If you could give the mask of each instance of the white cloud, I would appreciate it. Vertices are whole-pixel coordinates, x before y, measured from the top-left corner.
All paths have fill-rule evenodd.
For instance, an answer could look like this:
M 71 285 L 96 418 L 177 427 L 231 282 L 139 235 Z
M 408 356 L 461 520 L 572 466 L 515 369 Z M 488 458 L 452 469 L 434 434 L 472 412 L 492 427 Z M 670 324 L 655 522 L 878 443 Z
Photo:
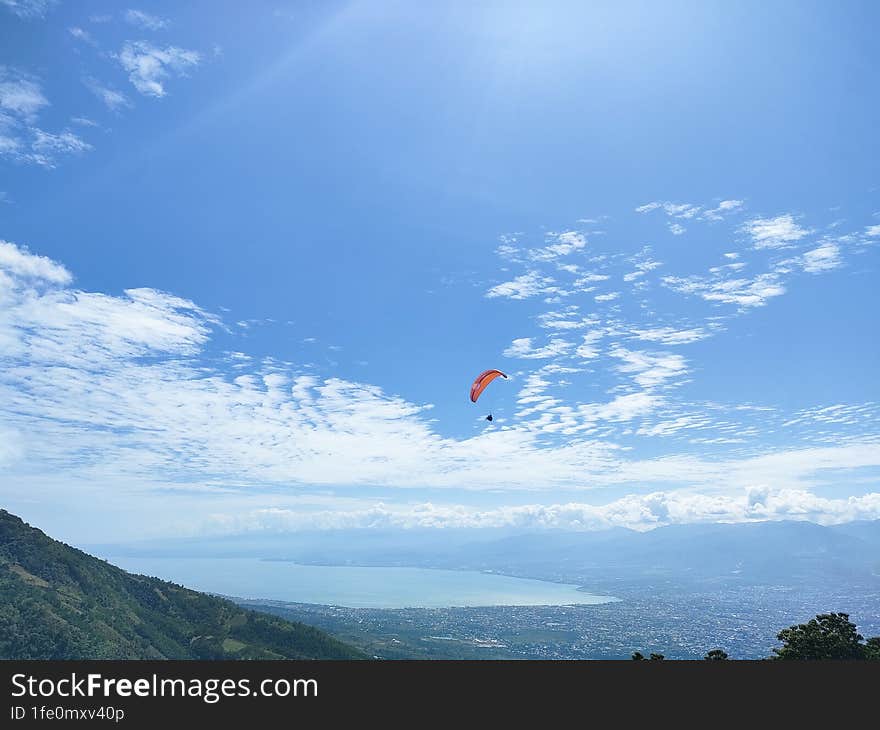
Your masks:
M 616 345 L 608 352 L 612 356 L 623 361 L 618 367 L 619 371 L 631 376 L 636 384 L 645 389 L 652 389 L 663 385 L 669 380 L 683 375 L 687 373 L 686 361 L 681 355 L 661 352 L 633 351 Z
M 160 48 L 145 41 L 129 41 L 124 44 L 118 58 L 124 69 L 129 72 L 129 79 L 141 94 L 159 98 L 166 95 L 164 82 L 170 75 L 170 71 L 182 76 L 190 68 L 200 64 L 201 57 L 198 52 L 171 46 Z
M 545 312 L 538 316 L 538 320 L 541 328 L 555 330 L 571 330 L 578 329 L 595 324 L 597 320 L 590 318 L 586 318 L 578 316 L 578 309 L 576 306 L 562 312 L 554 311 Z
M 610 292 L 605 294 L 597 295 L 593 298 L 597 302 L 603 302 L 612 301 L 620 297 L 620 292 Z
M 67 154 L 73 154 L 91 150 L 92 146 L 73 133 L 67 130 L 57 134 L 50 133 L 35 127 L 25 130 L 17 136 L 5 136 L 0 132 L 0 155 L 5 155 L 18 162 L 34 164 L 50 169 L 55 167 L 58 155 Z
M 22 19 L 35 19 L 44 17 L 49 9 L 56 4 L 57 0 L 0 0 L 0 4 Z
M 701 206 L 685 203 L 662 202 L 656 201 L 637 207 L 636 212 L 644 214 L 657 210 L 661 210 L 670 218 L 681 220 L 696 220 L 717 222 L 722 220 L 727 216 L 740 211 L 744 204 L 742 200 L 723 200 L 714 208 L 703 209 Z M 673 235 L 680 235 L 685 232 L 685 228 L 679 223 L 670 221 L 668 226 Z
M 880 493 L 869 493 L 852 499 L 823 498 L 803 489 L 772 489 L 765 487 L 751 487 L 730 495 L 709 496 L 685 490 L 663 491 L 628 496 L 603 504 L 575 502 L 543 504 L 509 505 L 485 509 L 459 504 L 438 504 L 429 502 L 401 505 L 375 504 L 365 508 L 309 511 L 275 507 L 253 509 L 246 512 L 211 516 L 202 526 L 208 532 L 225 534 L 267 530 L 281 532 L 316 529 L 389 528 L 414 529 L 495 529 L 588 531 L 623 528 L 643 531 L 666 525 L 698 523 L 803 520 L 829 525 L 856 520 L 871 520 L 880 518 Z
M 6 241 L 0 240 L 0 270 L 24 279 L 41 279 L 54 284 L 68 285 L 72 280 L 72 276 L 63 265 L 57 263 L 47 257 L 31 254 L 27 249 Z
M 544 367 L 538 371 L 531 373 L 526 377 L 524 383 L 519 392 L 517 402 L 519 404 L 526 404 L 540 401 L 545 398 L 544 394 L 546 390 L 551 384 L 544 376 Z
M 21 447 L 19 434 L 15 431 L 0 427 L 0 468 L 10 466 L 21 458 L 23 453 Z M 0 344 L 2 344 L 2 339 L 0 339 Z
M 819 424 L 824 425 L 833 424 L 854 425 L 877 422 L 878 416 L 878 409 L 875 403 L 864 403 L 859 405 L 839 404 L 807 408 L 797 412 L 794 418 L 790 419 L 783 423 L 781 427 L 786 428 L 801 424 Z
M 129 24 L 149 30 L 160 30 L 169 26 L 169 20 L 148 14 L 139 10 L 130 9 L 125 12 L 124 18 Z
M 843 263 L 840 254 L 840 250 L 839 246 L 832 242 L 826 242 L 815 249 L 805 252 L 802 257 L 802 263 L 804 271 L 811 273 L 819 273 L 840 267 Z
M 700 207 L 689 204 L 675 204 L 666 202 L 664 205 L 664 210 L 669 216 L 677 218 L 690 219 L 696 217 L 700 211 Z
M 644 214 L 661 208 L 670 217 L 682 219 L 690 219 L 694 218 L 700 213 L 701 207 L 690 204 L 681 204 L 669 202 L 657 202 L 655 201 L 635 208 L 636 212 Z
M 0 126 L 0 155 L 4 155 L 18 162 L 34 164 L 50 169 L 56 166 L 57 156 L 61 154 L 71 154 L 91 150 L 92 146 L 73 133 L 66 130 L 58 134 L 49 133 L 35 127 L 24 130 L 23 134 L 9 136 L 3 133 Z
M 65 131 L 58 134 L 49 133 L 39 129 L 33 129 L 34 138 L 31 145 L 32 149 L 31 159 L 38 164 L 49 167 L 54 167 L 56 156 L 60 154 L 71 154 L 91 150 L 92 146 L 71 132 Z
M 74 38 L 89 44 L 93 44 L 94 42 L 90 34 L 85 30 L 78 26 L 68 27 L 69 34 Z
M 520 253 L 522 252 L 516 247 L 502 242 L 496 249 L 496 254 L 502 258 L 512 262 L 521 263 Z
M 663 344 L 670 345 L 686 344 L 701 340 L 710 336 L 710 333 L 699 327 L 681 330 L 670 327 L 658 327 L 654 328 L 644 329 L 633 328 L 632 333 L 637 340 L 659 342 Z
M 651 271 L 662 266 L 663 265 L 659 262 L 648 259 L 646 260 L 635 262 L 635 270 L 624 275 L 622 279 L 628 283 L 644 276 Z
M 548 238 L 554 242 L 547 246 L 537 249 L 533 249 L 529 251 L 529 257 L 535 261 L 552 261 L 560 257 L 565 256 L 585 248 L 587 243 L 586 238 L 580 233 L 573 231 L 568 231 L 563 233 L 553 234 L 549 234 Z
M 583 336 L 583 342 L 576 350 L 576 355 L 580 358 L 586 360 L 594 359 L 599 356 L 600 352 L 596 345 L 604 336 L 604 332 L 591 332 Z
M 630 421 L 649 414 L 659 407 L 663 402 L 663 397 L 646 392 L 638 392 L 629 394 L 616 396 L 611 402 L 583 404 L 578 407 L 578 412 L 590 422 L 601 421 L 623 422 Z
M 863 467 L 880 467 L 880 444 L 868 437 L 835 440 L 830 448 L 793 448 L 711 459 L 697 455 L 642 459 L 610 439 L 624 436 L 661 440 L 705 428 L 718 445 L 739 437 L 742 426 L 682 411 L 669 388 L 687 376 L 688 361 L 676 354 L 628 349 L 617 343 L 599 350 L 599 340 L 636 338 L 665 345 L 685 344 L 708 336 L 713 323 L 683 328 L 633 324 L 602 314 L 583 318 L 576 307 L 556 307 L 538 318 L 551 337 L 514 339 L 506 354 L 531 360 L 558 359 L 523 377 L 515 417 L 469 438 L 444 437 L 426 415 L 428 406 L 389 394 L 376 385 L 309 373 L 304 366 L 256 360 L 243 353 L 229 353 L 220 366 L 213 337 L 218 321 L 191 301 L 151 289 L 134 289 L 117 296 L 72 289 L 70 273 L 60 264 L 5 242 L 0 247 L 0 487 L 7 493 L 35 475 L 88 486 L 108 496 L 148 491 L 157 484 L 196 487 L 212 494 L 231 489 L 258 495 L 286 493 L 326 485 L 476 489 L 604 489 L 633 484 L 641 494 L 615 502 L 621 524 L 648 525 L 666 519 L 701 520 L 735 496 L 747 504 L 749 520 L 768 513 L 768 500 L 777 499 L 772 514 L 839 516 L 867 512 L 863 502 L 825 503 L 804 492 L 813 483 Z M 865 413 L 830 411 L 802 416 L 802 423 L 829 425 L 865 421 Z M 728 281 L 701 278 L 694 293 L 738 297 L 757 280 L 713 291 Z M 590 391 L 571 386 L 580 378 L 610 400 L 584 403 L 556 397 L 561 388 L 584 400 Z M 657 485 L 689 488 L 674 495 L 643 499 L 642 492 Z M 602 370 L 620 382 L 612 388 L 595 375 Z M 768 484 L 745 502 L 745 488 Z M 554 335 L 579 329 L 572 341 Z M 540 514 L 557 506 L 533 505 Z M 782 500 L 784 491 L 805 493 Z
M 8 68 L 0 66 L 0 109 L 18 117 L 27 122 L 33 122 L 38 112 L 49 104 L 37 80 Z
M 533 338 L 520 338 L 514 339 L 511 344 L 504 352 L 505 357 L 531 359 L 546 359 L 567 354 L 573 347 L 573 343 L 567 341 L 560 338 L 552 338 L 547 345 L 537 348 L 533 347 Z
M 769 299 L 784 294 L 786 289 L 779 275 L 775 273 L 763 273 L 751 279 L 711 279 L 695 276 L 685 278 L 668 276 L 661 279 L 665 285 L 677 292 L 699 296 L 707 301 L 738 305 L 743 308 L 764 306 Z
M 591 272 L 578 277 L 573 283 L 574 287 L 583 291 L 592 291 L 592 285 L 596 283 L 610 279 L 610 275 L 599 274 Z
M 647 213 L 662 207 L 662 204 L 658 202 L 651 202 L 640 206 L 635 209 L 636 212 L 642 214 Z
M 756 218 L 749 221 L 743 226 L 743 230 L 751 237 L 755 249 L 770 248 L 780 248 L 789 246 L 808 235 L 810 231 L 800 226 L 791 214 L 785 214 L 774 218 Z
M 501 235 L 499 238 L 500 243 L 494 252 L 500 257 L 512 262 L 522 263 L 521 253 L 523 252 L 515 245 L 517 242 L 517 235 Z
M 744 202 L 740 200 L 722 200 L 716 208 L 704 211 L 703 218 L 714 221 L 722 220 L 727 215 L 737 212 L 742 209 Z
M 10 129 L 10 125 L 1 113 L 0 116 L 0 156 L 10 157 L 15 159 L 20 155 L 20 151 L 22 147 L 22 140 L 15 135 L 14 129 Z
M 660 436 L 666 436 L 686 430 L 704 428 L 712 424 L 711 419 L 704 417 L 696 416 L 691 414 L 659 422 L 649 426 L 642 426 L 637 431 L 638 435 L 651 437 Z
M 99 125 L 94 121 L 88 118 L 84 117 L 71 117 L 70 121 L 75 124 L 85 127 L 98 127 Z
M 249 364 L 236 356 L 228 375 L 201 359 L 216 320 L 189 301 L 150 289 L 127 290 L 122 297 L 69 289 L 69 275 L 61 265 L 8 244 L 2 248 L 4 277 L 0 300 L 0 428 L 18 433 L 21 458 L 5 471 L 9 479 L 25 465 L 92 484 L 193 483 L 210 490 L 229 485 L 371 484 L 403 487 L 418 484 L 435 487 L 504 485 L 520 488 L 566 483 L 584 483 L 589 475 L 613 469 L 614 445 L 587 440 L 555 449 L 541 444 L 542 426 L 532 423 L 490 431 L 462 441 L 439 436 L 420 415 L 427 408 L 385 393 L 374 385 L 304 374 L 291 365 Z M 630 419 L 656 405 L 656 396 L 630 393 L 607 403 L 581 405 L 577 415 L 586 422 Z M 553 338 L 545 348 L 517 345 L 526 356 L 568 353 L 575 345 Z
M 131 106 L 131 103 L 125 95 L 117 90 L 103 84 L 93 77 L 84 77 L 83 82 L 88 89 L 99 99 L 103 102 L 106 107 L 112 111 Z
M 874 225 L 866 227 L 866 235 L 870 237 L 880 237 L 880 225 Z
M 90 145 L 68 129 L 52 134 L 36 126 L 38 113 L 50 104 L 36 78 L 0 65 L 0 154 L 18 162 L 34 164 L 49 168 L 54 167 L 58 155 L 77 153 L 92 149 Z
M 533 296 L 559 293 L 559 288 L 554 286 L 554 279 L 542 275 L 536 271 L 530 271 L 525 274 L 517 277 L 510 281 L 492 287 L 485 295 L 488 298 L 504 297 L 517 300 L 522 300 Z

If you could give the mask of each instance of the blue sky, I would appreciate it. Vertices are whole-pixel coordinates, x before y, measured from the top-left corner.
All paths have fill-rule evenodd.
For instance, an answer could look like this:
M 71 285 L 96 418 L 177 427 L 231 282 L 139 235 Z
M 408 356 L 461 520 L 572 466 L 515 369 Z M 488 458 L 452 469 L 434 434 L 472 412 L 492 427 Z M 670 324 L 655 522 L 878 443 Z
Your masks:
M 78 541 L 315 527 L 428 526 L 587 529 L 723 520 L 808 519 L 824 522 L 880 518 L 880 409 L 878 405 L 877 276 L 880 213 L 877 6 L 872 3 L 252 3 L 88 3 L 0 0 L 0 488 L 5 506 L 61 536 Z M 472 377 L 489 366 L 507 370 L 475 407 L 466 397 Z

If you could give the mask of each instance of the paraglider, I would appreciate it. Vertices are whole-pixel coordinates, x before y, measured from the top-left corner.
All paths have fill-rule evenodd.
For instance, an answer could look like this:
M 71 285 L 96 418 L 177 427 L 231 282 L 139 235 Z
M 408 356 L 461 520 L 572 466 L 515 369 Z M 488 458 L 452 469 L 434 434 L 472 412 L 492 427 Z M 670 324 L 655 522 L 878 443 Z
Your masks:
M 481 373 L 474 381 L 470 389 L 470 400 L 475 404 L 480 396 L 489 384 L 494 380 L 499 377 L 506 379 L 509 377 L 501 371 L 496 369 L 490 369 Z M 491 423 L 493 419 L 491 412 L 485 419 Z

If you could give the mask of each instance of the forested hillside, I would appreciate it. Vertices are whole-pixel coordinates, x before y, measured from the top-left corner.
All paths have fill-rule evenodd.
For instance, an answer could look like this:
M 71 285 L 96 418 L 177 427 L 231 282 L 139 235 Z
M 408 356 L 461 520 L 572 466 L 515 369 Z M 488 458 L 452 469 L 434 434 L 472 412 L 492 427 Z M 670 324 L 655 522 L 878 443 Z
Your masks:
M 362 653 L 313 627 L 242 609 L 231 602 L 150 577 L 134 575 L 53 539 L 4 510 L 0 510 L 0 659 L 165 659 L 283 659 L 336 659 L 363 658 Z

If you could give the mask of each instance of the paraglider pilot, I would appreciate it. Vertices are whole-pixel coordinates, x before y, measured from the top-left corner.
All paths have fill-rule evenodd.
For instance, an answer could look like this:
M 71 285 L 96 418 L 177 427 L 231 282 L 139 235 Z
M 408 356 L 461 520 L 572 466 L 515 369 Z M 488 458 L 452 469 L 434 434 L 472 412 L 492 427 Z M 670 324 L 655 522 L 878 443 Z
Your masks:
M 509 377 L 499 370 L 495 369 L 491 369 L 485 371 L 478 376 L 473 383 L 470 390 L 470 400 L 474 403 L 476 403 L 480 395 L 490 382 L 499 376 L 505 379 Z M 491 423 L 494 419 L 491 413 L 484 418 Z

